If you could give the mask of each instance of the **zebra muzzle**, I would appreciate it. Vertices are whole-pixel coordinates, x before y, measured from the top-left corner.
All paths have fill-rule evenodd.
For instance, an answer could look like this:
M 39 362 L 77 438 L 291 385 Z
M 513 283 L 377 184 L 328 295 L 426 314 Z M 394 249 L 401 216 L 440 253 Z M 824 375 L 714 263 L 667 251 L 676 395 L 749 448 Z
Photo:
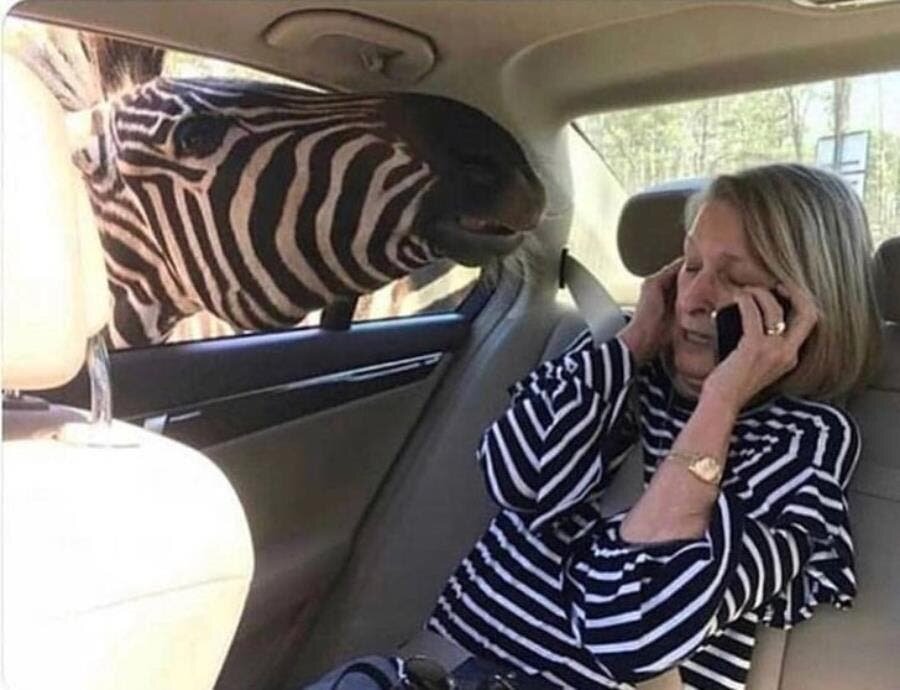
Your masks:
M 440 254 L 468 266 L 476 266 L 485 264 L 491 259 L 511 253 L 520 245 L 524 238 L 523 234 L 487 221 L 471 222 L 464 224 L 461 219 L 444 219 L 436 220 L 422 235 Z M 496 228 L 502 228 L 501 232 L 492 232 Z
M 472 216 L 464 215 L 458 217 L 457 222 L 462 229 L 467 231 L 491 235 L 508 236 L 517 234 L 517 231 L 495 221 L 479 218 Z

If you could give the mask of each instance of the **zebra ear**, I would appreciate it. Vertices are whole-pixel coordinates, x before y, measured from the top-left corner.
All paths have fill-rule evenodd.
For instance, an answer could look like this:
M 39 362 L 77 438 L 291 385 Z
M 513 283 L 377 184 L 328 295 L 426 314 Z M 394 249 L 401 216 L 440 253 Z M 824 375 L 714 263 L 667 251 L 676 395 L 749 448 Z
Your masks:
M 95 135 L 90 137 L 83 145 L 75 149 L 72 155 L 72 161 L 76 168 L 86 177 L 94 177 L 102 174 L 102 163 L 103 159 L 101 153 L 103 145 L 104 135 Z
M 66 127 L 69 141 L 72 151 L 72 160 L 74 164 L 84 175 L 89 176 L 96 174 L 101 165 L 102 159 L 102 148 L 105 144 L 104 138 L 105 134 L 104 122 L 107 115 L 104 104 L 92 108 L 71 112 L 66 115 Z

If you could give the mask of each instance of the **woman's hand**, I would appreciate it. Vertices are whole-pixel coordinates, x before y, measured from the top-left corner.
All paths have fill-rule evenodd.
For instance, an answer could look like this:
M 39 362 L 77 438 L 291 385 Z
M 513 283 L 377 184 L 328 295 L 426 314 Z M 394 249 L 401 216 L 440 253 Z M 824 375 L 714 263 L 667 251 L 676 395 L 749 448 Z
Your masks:
M 633 317 L 619 335 L 639 364 L 645 363 L 654 357 L 668 341 L 671 337 L 677 274 L 683 262 L 682 256 L 644 280 L 641 287 L 639 299 Z
M 743 334 L 736 349 L 711 372 L 703 384 L 701 397 L 713 397 L 736 414 L 756 395 L 797 367 L 799 350 L 818 321 L 818 310 L 811 296 L 796 286 L 779 286 L 775 288 L 791 302 L 791 311 L 786 319 L 781 306 L 768 289 L 760 287 L 747 287 L 740 290 L 736 297 L 742 320 Z M 780 334 L 771 333 L 781 322 L 786 323 L 786 329 Z

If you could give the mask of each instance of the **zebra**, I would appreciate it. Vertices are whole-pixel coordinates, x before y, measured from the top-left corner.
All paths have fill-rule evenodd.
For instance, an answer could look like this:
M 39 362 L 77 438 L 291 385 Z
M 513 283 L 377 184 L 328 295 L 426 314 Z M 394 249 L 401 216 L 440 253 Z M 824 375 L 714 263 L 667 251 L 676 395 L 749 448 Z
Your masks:
M 514 136 L 481 111 L 446 97 L 417 93 L 318 93 L 288 85 L 219 78 L 169 78 L 158 76 L 108 98 L 91 110 L 89 137 L 72 156 L 85 182 L 101 236 L 113 302 L 109 336 L 116 347 L 163 343 L 180 320 L 205 309 L 240 331 L 292 327 L 310 311 L 370 291 L 444 257 L 473 267 L 514 251 L 540 221 L 546 202 L 545 189 Z

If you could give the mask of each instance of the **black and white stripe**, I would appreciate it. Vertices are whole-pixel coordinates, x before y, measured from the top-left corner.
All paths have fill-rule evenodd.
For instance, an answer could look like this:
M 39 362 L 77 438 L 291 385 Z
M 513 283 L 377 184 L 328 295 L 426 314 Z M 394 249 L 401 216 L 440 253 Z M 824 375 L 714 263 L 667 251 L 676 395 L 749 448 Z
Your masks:
M 618 532 L 625 512 L 603 518 L 598 503 L 631 444 L 641 440 L 648 480 L 690 416 L 693 404 L 677 394 L 659 361 L 634 374 L 628 348 L 616 338 L 596 348 L 586 333 L 563 356 L 544 364 L 511 389 L 511 405 L 485 433 L 478 451 L 489 491 L 503 509 L 449 581 L 427 626 L 474 653 L 537 674 L 559 687 L 627 687 L 677 666 L 686 688 L 744 688 L 758 621 L 784 629 L 810 617 L 817 603 L 850 606 L 856 590 L 845 491 L 859 454 L 858 431 L 847 415 L 832 406 L 779 396 L 742 413 L 734 428 L 727 469 L 708 530 L 703 538 L 642 546 L 624 542 Z M 632 382 L 637 386 L 638 409 L 625 403 Z
M 81 160 L 106 248 L 110 280 L 120 293 L 112 334 L 117 342 L 161 341 L 181 317 L 205 308 L 241 330 L 288 325 L 337 298 L 368 292 L 435 259 L 427 244 L 397 229 L 410 227 L 422 199 L 436 179 L 432 169 L 386 128 L 381 98 L 313 94 L 286 87 L 225 81 L 156 79 L 111 105 L 97 146 Z M 197 156 L 178 142 L 190 143 L 191 135 L 201 140 Z
M 546 200 L 545 189 L 513 135 L 483 112 L 453 99 L 418 93 L 333 94 L 285 84 L 209 77 L 182 79 L 162 78 L 164 50 L 97 35 L 52 31 L 20 52 L 72 118 L 73 158 L 86 183 L 106 254 L 113 306 L 110 334 L 116 345 L 144 345 L 164 341 L 180 319 L 200 311 L 210 312 L 238 330 L 292 327 L 310 311 L 365 294 L 430 263 L 437 273 L 448 265 L 434 263 L 440 258 L 479 267 L 514 251 L 541 220 Z
M 484 262 L 513 250 L 540 218 L 545 200 L 543 187 L 512 136 L 483 113 L 450 99 L 420 94 L 324 94 L 289 86 L 235 80 L 156 78 L 95 109 L 92 138 L 73 157 L 86 182 L 101 233 L 114 300 L 111 334 L 116 344 L 148 344 L 163 341 L 180 319 L 198 311 L 209 311 L 241 331 L 292 326 L 310 312 L 334 302 L 368 293 L 443 256 L 472 264 Z

